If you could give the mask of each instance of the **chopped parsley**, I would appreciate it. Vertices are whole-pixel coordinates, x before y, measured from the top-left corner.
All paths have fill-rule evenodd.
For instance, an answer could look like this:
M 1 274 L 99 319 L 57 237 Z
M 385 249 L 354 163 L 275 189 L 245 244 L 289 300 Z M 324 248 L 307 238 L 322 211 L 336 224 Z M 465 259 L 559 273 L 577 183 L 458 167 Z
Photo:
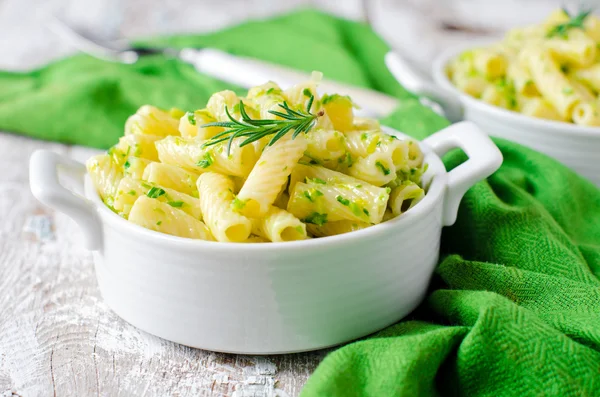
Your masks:
M 389 168 L 385 167 L 386 166 L 379 161 L 378 161 L 375 163 L 376 167 L 380 169 L 385 176 L 389 175 L 391 171 L 390 170 Z
M 336 195 L 336 200 L 345 206 L 349 206 L 350 205 L 350 201 L 349 200 L 342 197 L 343 196 L 338 195 L 337 197 Z
M 303 196 L 309 200 L 309 201 L 314 202 L 317 197 L 323 196 L 323 193 L 320 191 L 316 189 L 311 189 L 303 192 Z
M 197 162 L 196 165 L 202 168 L 207 168 L 213 164 L 214 160 L 210 152 L 206 152 L 200 161 Z
M 364 210 L 362 210 L 364 214 L 368 216 L 370 215 L 369 211 L 365 208 L 362 209 Z
M 278 93 L 281 91 L 279 90 L 278 90 L 274 87 L 269 88 L 266 92 L 266 94 Z
M 128 169 L 130 167 L 130 163 L 128 159 L 124 164 L 124 169 Z
M 361 140 L 366 140 L 368 139 L 368 135 L 367 133 L 363 133 L 362 135 L 361 133 Z
M 306 223 L 315 224 L 319 226 L 323 226 L 327 221 L 327 214 L 322 214 L 317 212 L 314 212 L 305 218 L 301 220 Z
M 308 178 L 307 176 L 306 181 L 307 183 L 312 182 L 317 184 L 321 184 L 325 185 L 326 183 L 327 182 L 321 179 L 316 177 L 314 178 Z
M 155 187 L 151 187 L 151 189 L 145 194 L 150 198 L 157 198 L 167 193 L 163 190 L 162 188 Z
M 193 112 L 186 112 L 187 119 L 190 125 L 196 125 L 196 121 L 195 116 Z
M 338 159 L 338 163 L 341 164 L 346 165 L 349 169 L 353 164 L 353 160 L 351 154 L 348 152 L 346 152 L 345 156 L 343 156 Z
M 162 221 L 157 221 L 156 224 L 158 226 L 160 226 L 162 223 Z
M 239 210 L 243 209 L 245 207 L 246 203 L 245 201 L 241 200 L 236 197 L 233 201 L 231 205 L 233 209 Z
M 352 211 L 354 215 L 358 216 L 362 216 L 363 214 L 362 210 L 364 209 L 354 202 L 351 202 L 349 206 L 350 210 Z
M 310 89 L 306 88 L 303 91 L 303 95 L 307 97 L 311 97 L 312 95 L 312 91 L 311 93 Z
M 558 37 L 564 39 L 568 39 L 568 30 L 575 28 L 584 29 L 584 23 L 587 17 L 591 14 L 592 10 L 591 9 L 585 10 L 580 10 L 577 15 L 570 15 L 568 11 L 563 8 L 563 12 L 569 17 L 569 20 L 563 23 L 559 24 L 555 26 L 546 33 L 546 38 Z
M 134 190 L 130 190 L 128 193 L 129 195 L 136 196 L 137 194 L 138 193 Z
M 173 207 L 178 208 L 182 207 L 184 203 L 183 201 L 170 201 L 166 204 L 168 204 Z

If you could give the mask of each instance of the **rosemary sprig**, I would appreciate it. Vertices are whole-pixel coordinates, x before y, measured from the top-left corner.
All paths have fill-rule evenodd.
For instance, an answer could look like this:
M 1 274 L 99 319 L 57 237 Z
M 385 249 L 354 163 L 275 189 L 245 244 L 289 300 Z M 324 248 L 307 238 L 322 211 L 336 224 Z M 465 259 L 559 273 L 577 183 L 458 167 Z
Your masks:
M 270 113 L 282 119 L 251 119 L 245 109 L 244 103 L 240 101 L 239 106 L 239 110 L 242 120 L 237 120 L 232 117 L 226 105 L 225 111 L 230 121 L 218 122 L 212 122 L 201 126 L 201 128 L 208 127 L 224 127 L 228 129 L 216 135 L 202 145 L 203 148 L 223 142 L 228 140 L 227 151 L 229 157 L 232 143 L 235 138 L 242 137 L 247 138 L 238 146 L 242 147 L 267 136 L 274 135 L 267 146 L 271 146 L 289 132 L 293 131 L 292 139 L 294 139 L 301 133 L 307 133 L 314 127 L 318 118 L 324 115 L 324 111 L 322 110 L 315 114 L 310 112 L 314 101 L 314 96 L 310 95 L 305 111 L 291 109 L 285 101 L 278 106 L 284 111 L 273 110 L 269 110 Z
M 548 32 L 546 36 L 548 38 L 556 37 L 557 36 L 564 39 L 567 38 L 567 34 L 570 29 L 577 28 L 583 29 L 585 20 L 591 13 L 592 9 L 583 10 L 579 11 L 578 15 L 572 16 L 564 7 L 563 11 L 570 19 L 564 23 L 556 25 L 550 30 Z

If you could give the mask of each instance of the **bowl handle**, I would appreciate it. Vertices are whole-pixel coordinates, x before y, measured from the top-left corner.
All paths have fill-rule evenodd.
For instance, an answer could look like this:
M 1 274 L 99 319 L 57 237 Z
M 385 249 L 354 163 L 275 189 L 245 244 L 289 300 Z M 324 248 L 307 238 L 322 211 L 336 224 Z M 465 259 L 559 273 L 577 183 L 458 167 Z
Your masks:
M 53 209 L 65 213 L 77 223 L 83 232 L 85 247 L 91 250 L 99 250 L 102 245 L 102 226 L 94 206 L 89 200 L 61 185 L 59 181 L 59 170 L 74 176 L 74 180 L 77 184 L 76 188 L 83 193 L 84 177 L 86 170 L 84 165 L 69 158 L 47 150 L 38 150 L 31 155 L 30 162 L 30 187 L 33 194 L 40 202 Z
M 444 226 L 449 226 L 455 223 L 460 202 L 467 190 L 477 182 L 489 176 L 499 168 L 503 160 L 502 154 L 490 138 L 472 122 L 465 121 L 450 126 L 427 138 L 423 142 L 430 146 L 437 155 L 441 157 L 452 149 L 460 148 L 467 154 L 468 160 L 455 168 L 448 173 L 447 193 L 444 201 L 443 222 Z
M 457 122 L 463 120 L 463 107 L 459 99 L 454 95 L 441 88 L 417 71 L 415 67 L 397 53 L 390 51 L 385 55 L 385 64 L 396 80 L 406 89 L 422 97 L 424 97 L 440 105 L 444 113 L 444 116 L 452 122 Z

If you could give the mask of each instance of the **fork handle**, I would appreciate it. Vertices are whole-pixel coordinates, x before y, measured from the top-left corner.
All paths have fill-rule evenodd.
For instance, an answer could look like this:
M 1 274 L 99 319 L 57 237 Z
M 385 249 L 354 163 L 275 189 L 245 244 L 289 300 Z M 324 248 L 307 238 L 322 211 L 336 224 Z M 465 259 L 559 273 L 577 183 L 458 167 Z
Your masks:
M 180 54 L 181 59 L 194 65 L 198 71 L 224 81 L 246 88 L 263 84 L 268 81 L 275 81 L 284 89 L 311 78 L 309 74 L 289 68 L 251 58 L 235 56 L 219 50 L 209 48 L 205 49 L 183 49 Z M 397 99 L 376 91 L 348 85 L 324 79 L 319 85 L 319 93 L 337 93 L 350 96 L 363 109 L 356 114 L 374 117 L 383 117 L 392 112 L 398 105 Z

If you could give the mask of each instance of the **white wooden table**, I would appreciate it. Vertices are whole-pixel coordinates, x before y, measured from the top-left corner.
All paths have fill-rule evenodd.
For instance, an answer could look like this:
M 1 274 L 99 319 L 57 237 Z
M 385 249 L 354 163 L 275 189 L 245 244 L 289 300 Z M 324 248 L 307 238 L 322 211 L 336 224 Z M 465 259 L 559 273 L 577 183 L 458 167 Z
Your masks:
M 94 274 L 91 254 L 81 247 L 80 234 L 75 224 L 65 216 L 45 208 L 32 197 L 28 184 L 28 158 L 34 150 L 45 148 L 85 160 L 92 152 L 87 149 L 34 140 L 0 132 L 0 396 L 268 396 L 296 396 L 326 352 L 262 357 L 221 354 L 189 348 L 154 337 L 127 324 L 110 311 L 100 297 Z M 4 0 L 0 5 L 0 68 L 21 69 L 37 66 L 72 51 L 43 28 L 47 14 L 62 9 L 67 16 L 105 35 L 130 37 L 140 35 L 211 29 L 246 18 L 289 9 L 300 3 L 321 3 L 331 11 L 332 2 L 295 0 L 283 2 L 234 0 L 227 2 L 207 0 L 190 9 L 185 1 L 136 0 L 78 1 Z M 411 55 L 426 62 L 442 43 L 462 40 L 469 36 L 443 34 L 425 25 L 417 30 L 420 52 Z M 336 2 L 336 11 L 348 17 L 361 18 L 364 11 L 360 0 Z M 421 5 L 414 7 L 415 1 L 405 0 L 407 13 L 374 13 L 375 17 L 388 15 L 407 19 L 428 14 Z M 407 42 L 398 41 L 406 34 L 394 35 L 387 23 L 377 27 L 397 47 L 406 48 Z M 172 17 L 177 12 L 186 14 L 187 19 Z M 423 45 L 428 34 L 430 45 Z

